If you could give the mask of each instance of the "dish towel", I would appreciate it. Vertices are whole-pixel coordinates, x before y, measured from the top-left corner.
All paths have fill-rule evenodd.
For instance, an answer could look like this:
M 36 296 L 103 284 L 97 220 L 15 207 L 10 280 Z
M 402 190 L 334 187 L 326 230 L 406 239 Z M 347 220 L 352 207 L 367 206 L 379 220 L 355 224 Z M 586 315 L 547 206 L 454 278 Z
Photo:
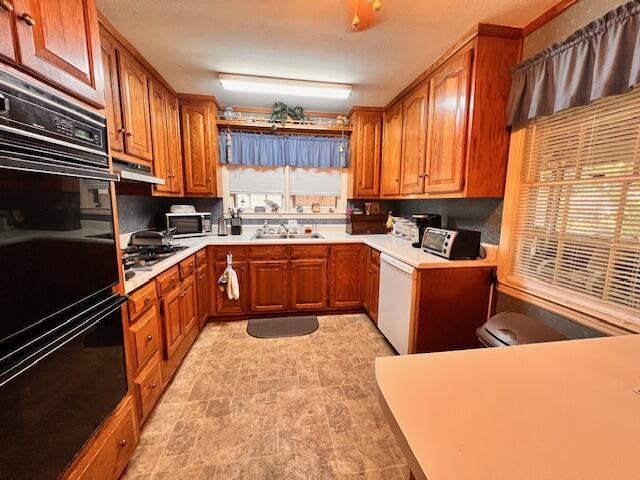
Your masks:
M 227 267 L 221 276 L 218 280 L 218 286 L 221 291 L 226 293 L 229 300 L 235 300 L 239 299 L 239 284 L 238 277 L 236 272 L 231 265 L 227 265 Z

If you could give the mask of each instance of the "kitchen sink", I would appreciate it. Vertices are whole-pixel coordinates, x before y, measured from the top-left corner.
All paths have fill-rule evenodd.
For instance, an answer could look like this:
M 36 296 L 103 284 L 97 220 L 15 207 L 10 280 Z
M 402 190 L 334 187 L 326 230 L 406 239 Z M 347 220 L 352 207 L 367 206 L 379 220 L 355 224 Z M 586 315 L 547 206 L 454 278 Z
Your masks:
M 324 237 L 318 233 L 306 234 L 292 234 L 294 233 L 286 234 L 269 234 L 257 233 L 250 239 L 255 240 L 278 240 L 293 239 L 291 240 L 300 239 L 323 239 Z

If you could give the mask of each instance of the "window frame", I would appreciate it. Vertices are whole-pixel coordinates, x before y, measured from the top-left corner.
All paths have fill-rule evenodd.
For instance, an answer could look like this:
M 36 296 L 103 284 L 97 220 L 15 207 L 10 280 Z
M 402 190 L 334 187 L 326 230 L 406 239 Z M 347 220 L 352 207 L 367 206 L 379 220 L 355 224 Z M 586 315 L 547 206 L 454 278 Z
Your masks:
M 246 218 L 310 218 L 321 219 L 346 218 L 349 174 L 346 168 L 340 168 L 340 195 L 337 199 L 335 213 L 327 212 L 315 213 L 309 212 L 299 213 L 295 211 L 293 197 L 291 193 L 289 180 L 291 169 L 300 167 L 283 166 L 284 172 L 284 180 L 283 205 L 278 213 L 267 212 L 263 213 L 247 212 L 243 212 L 242 216 Z M 229 187 L 229 166 L 225 164 L 221 164 L 220 172 L 223 204 L 223 212 L 227 212 L 229 208 L 233 208 L 234 204 Z
M 640 333 L 640 316 L 633 314 L 630 310 L 601 302 L 588 295 L 575 291 L 563 290 L 562 287 L 552 286 L 535 279 L 513 274 L 510 269 L 515 253 L 516 220 L 519 213 L 519 201 L 521 190 L 522 171 L 525 166 L 526 156 L 527 125 L 511 132 L 510 147 L 505 190 L 497 272 L 498 281 L 497 291 L 533 304 L 605 333 L 612 334 Z

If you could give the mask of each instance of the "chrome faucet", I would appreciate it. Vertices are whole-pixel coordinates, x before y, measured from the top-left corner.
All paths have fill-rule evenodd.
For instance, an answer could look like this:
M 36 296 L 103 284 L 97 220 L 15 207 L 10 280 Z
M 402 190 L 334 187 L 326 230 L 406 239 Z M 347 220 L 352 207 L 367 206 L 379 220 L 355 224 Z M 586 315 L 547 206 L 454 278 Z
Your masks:
M 286 234 L 289 234 L 289 230 L 287 226 L 282 222 L 281 221 L 280 226 L 285 230 Z

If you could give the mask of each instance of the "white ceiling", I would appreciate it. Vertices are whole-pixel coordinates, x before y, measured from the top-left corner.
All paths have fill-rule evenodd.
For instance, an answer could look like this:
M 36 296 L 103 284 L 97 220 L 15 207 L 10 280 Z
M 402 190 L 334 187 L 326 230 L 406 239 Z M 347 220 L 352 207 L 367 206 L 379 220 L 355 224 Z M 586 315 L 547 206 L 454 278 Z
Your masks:
M 382 0 L 382 21 L 369 30 L 354 33 L 349 25 L 353 0 L 97 0 L 98 7 L 178 92 L 217 95 L 222 104 L 268 107 L 277 99 L 291 105 L 300 104 L 307 110 L 346 111 L 353 105 L 384 106 L 444 51 L 476 23 L 481 22 L 523 27 L 558 0 Z M 269 95 L 230 92 L 219 88 L 216 72 L 246 74 L 354 84 L 353 95 L 346 100 L 287 97 L 275 98 Z

